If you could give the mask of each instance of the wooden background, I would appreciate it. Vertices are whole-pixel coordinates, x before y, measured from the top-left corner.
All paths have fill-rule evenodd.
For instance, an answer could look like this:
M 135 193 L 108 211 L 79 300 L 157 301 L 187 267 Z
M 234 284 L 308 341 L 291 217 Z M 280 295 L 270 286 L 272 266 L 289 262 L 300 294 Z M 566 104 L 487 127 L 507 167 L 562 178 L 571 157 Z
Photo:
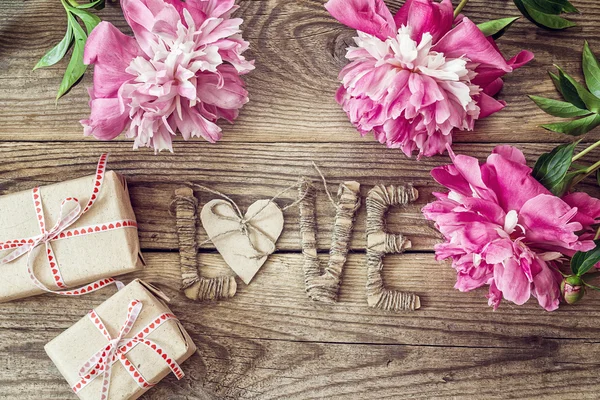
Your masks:
M 214 146 L 199 140 L 175 143 L 175 153 L 154 155 L 151 150 L 132 151 L 132 142 L 123 140 L 105 143 L 83 138 L 79 121 L 88 114 L 86 87 L 91 86 L 91 74 L 55 106 L 54 97 L 66 63 L 32 73 L 36 61 L 63 36 L 66 20 L 58 0 L 0 0 L 0 195 L 90 174 L 100 153 L 111 151 L 110 167 L 128 177 L 148 269 L 136 275 L 158 285 L 173 298 L 172 307 L 199 346 L 198 354 L 183 365 L 188 377 L 178 383 L 171 375 L 143 398 L 149 399 L 475 398 L 598 398 L 600 355 L 600 294 L 592 293 L 579 305 L 547 313 L 534 300 L 520 307 L 505 302 L 496 313 L 488 308 L 484 289 L 464 294 L 453 290 L 455 275 L 448 264 L 434 262 L 432 247 L 440 238 L 419 212 L 437 188 L 428 174 L 431 168 L 448 162 L 446 155 L 418 162 L 357 134 L 334 99 L 338 72 L 345 64 L 345 48 L 352 43 L 353 32 L 329 17 L 321 0 L 240 0 L 237 15 L 244 18 L 244 35 L 252 44 L 247 56 L 256 59 L 256 70 L 245 78 L 252 98 L 234 126 L 224 125 L 224 139 Z M 422 298 L 422 309 L 412 313 L 389 314 L 367 308 L 365 292 L 365 211 L 361 209 L 352 239 L 352 252 L 345 269 L 338 305 L 314 304 L 304 294 L 297 209 L 286 210 L 286 226 L 278 247 L 248 288 L 241 283 L 236 298 L 218 303 L 193 303 L 181 295 L 176 233 L 167 208 L 180 181 L 190 180 L 230 194 L 243 208 L 258 199 L 269 198 L 302 175 L 316 177 L 310 161 L 318 163 L 333 188 L 343 180 L 354 179 L 363 183 L 363 196 L 373 184 L 415 183 L 422 195 L 418 203 L 393 213 L 389 229 L 410 235 L 415 247 L 409 254 L 386 257 L 385 279 L 390 287 L 416 291 Z M 586 38 L 599 53 L 600 4 L 594 0 L 572 1 L 584 14 L 573 18 L 579 26 L 562 32 L 546 32 L 521 19 L 499 43 L 508 56 L 524 48 L 535 51 L 536 61 L 509 76 L 500 97 L 510 103 L 507 109 L 477 124 L 475 132 L 456 135 L 455 151 L 484 158 L 497 143 L 513 143 L 524 151 L 530 161 L 565 139 L 537 127 L 548 120 L 524 95 L 555 96 L 552 84 L 545 73 L 555 62 L 580 77 L 580 50 Z M 69 399 L 76 398 L 44 352 L 42 346 L 112 294 L 111 289 L 75 300 L 47 295 L 0 305 L 0 399 Z M 511 0 L 472 0 L 463 11 L 477 22 L 518 14 Z M 325 259 L 329 247 L 333 211 L 322 192 L 318 200 L 319 246 Z M 219 255 L 208 245 L 198 254 L 205 275 L 228 271 Z M 111 2 L 99 15 L 129 33 L 117 2 Z M 294 192 L 279 201 L 282 206 L 294 200 Z M 403 1 L 386 1 L 394 12 Z M 215 197 L 199 193 L 202 204 Z M 586 140 L 597 140 L 598 133 L 591 133 Z

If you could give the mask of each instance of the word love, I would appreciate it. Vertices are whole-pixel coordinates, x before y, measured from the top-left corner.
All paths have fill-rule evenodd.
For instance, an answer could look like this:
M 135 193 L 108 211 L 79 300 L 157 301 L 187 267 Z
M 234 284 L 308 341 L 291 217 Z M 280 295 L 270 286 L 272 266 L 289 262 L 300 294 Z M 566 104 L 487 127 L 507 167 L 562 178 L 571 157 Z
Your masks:
M 300 230 L 304 263 L 305 287 L 309 298 L 322 302 L 336 303 L 343 269 L 346 262 L 350 239 L 353 229 L 356 214 L 361 205 L 360 196 L 360 183 L 353 181 L 343 182 L 339 187 L 337 204 L 330 198 L 336 209 L 329 261 L 326 267 L 321 269 L 316 246 L 316 231 L 317 226 L 315 214 L 316 196 L 316 189 L 308 179 L 302 179 L 299 189 Z M 411 247 L 411 242 L 399 234 L 388 233 L 386 229 L 386 214 L 391 206 L 402 206 L 415 201 L 418 197 L 418 191 L 411 186 L 388 186 L 378 185 L 369 191 L 366 201 L 367 215 L 367 298 L 369 306 L 389 311 L 414 310 L 420 308 L 420 298 L 415 294 L 386 289 L 382 279 L 383 259 L 386 254 L 402 253 L 406 249 Z

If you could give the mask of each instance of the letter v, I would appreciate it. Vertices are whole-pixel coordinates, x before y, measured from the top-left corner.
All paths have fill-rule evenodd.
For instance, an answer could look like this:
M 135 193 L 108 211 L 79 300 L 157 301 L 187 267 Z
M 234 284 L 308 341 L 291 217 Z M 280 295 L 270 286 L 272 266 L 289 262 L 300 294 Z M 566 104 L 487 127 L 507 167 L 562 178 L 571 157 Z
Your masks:
M 338 192 L 339 199 L 336 208 L 336 213 L 329 260 L 327 266 L 321 271 L 316 244 L 317 230 L 315 213 L 316 199 L 316 189 L 309 180 L 302 179 L 299 189 L 300 229 L 304 262 L 305 287 L 308 295 L 312 300 L 332 303 L 336 302 L 341 279 L 342 271 L 346 261 L 349 243 L 353 229 L 356 212 L 360 207 L 360 184 L 354 181 L 344 182 L 340 185 Z

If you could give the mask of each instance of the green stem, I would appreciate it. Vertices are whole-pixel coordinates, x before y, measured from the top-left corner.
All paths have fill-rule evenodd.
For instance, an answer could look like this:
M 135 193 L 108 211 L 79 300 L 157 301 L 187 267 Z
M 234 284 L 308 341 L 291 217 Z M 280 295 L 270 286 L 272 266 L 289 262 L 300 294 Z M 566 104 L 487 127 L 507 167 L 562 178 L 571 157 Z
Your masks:
M 585 149 L 576 155 L 572 158 L 572 162 L 573 162 L 579 159 L 587 154 L 595 148 L 599 146 L 600 146 L 600 141 L 598 141 Z
M 594 290 L 599 291 L 600 291 L 600 288 L 586 283 L 587 282 L 583 282 L 585 286 L 586 287 L 587 287 Z
M 596 163 L 589 167 L 585 170 L 586 176 L 592 173 L 599 168 L 600 168 L 600 161 L 597 161 Z
M 593 240 L 598 240 L 600 237 L 600 226 L 597 230 L 597 231 Z
M 574 187 L 575 185 L 579 183 L 583 180 L 588 176 L 593 173 L 598 169 L 600 168 L 600 161 L 599 161 L 594 164 L 586 169 L 583 173 L 583 174 L 574 179 L 570 187 Z
M 454 11 L 454 18 L 456 18 L 457 17 L 468 2 L 470 0 L 461 0 L 461 1 Z
M 568 278 L 566 277 L 570 276 L 564 273 L 557 267 L 550 263 L 548 263 L 549 266 L 564 277 L 564 278 Z

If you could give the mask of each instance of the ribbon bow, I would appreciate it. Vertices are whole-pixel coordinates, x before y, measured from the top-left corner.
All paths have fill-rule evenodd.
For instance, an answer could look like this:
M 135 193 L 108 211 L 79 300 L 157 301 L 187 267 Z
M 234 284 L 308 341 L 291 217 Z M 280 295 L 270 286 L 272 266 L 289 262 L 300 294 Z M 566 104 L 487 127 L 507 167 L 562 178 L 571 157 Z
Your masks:
M 173 314 L 165 313 L 160 315 L 133 337 L 127 338 L 141 311 L 143 304 L 138 300 L 134 300 L 129 303 L 127 318 L 114 339 L 108 332 L 105 325 L 94 310 L 88 314 L 89 318 L 107 340 L 108 344 L 96 352 L 79 370 L 80 381 L 71 388 L 76 394 L 102 373 L 103 379 L 101 390 L 101 400 L 107 399 L 109 391 L 112 365 L 119 360 L 125 369 L 135 381 L 140 388 L 146 389 L 155 385 L 146 380 L 134 364 L 130 362 L 126 355 L 130 351 L 137 345 L 142 343 L 159 355 L 174 373 L 178 380 L 183 378 L 184 374 L 178 364 L 173 357 L 169 356 L 167 352 L 157 344 L 146 337 L 164 323 L 170 320 L 178 320 Z
M 100 158 L 96 170 L 96 175 L 90 199 L 83 210 L 77 198 L 67 197 L 61 202 L 59 216 L 56 223 L 51 229 L 47 230 L 46 226 L 41 194 L 39 186 L 32 190 L 32 198 L 39 228 L 41 234 L 29 238 L 8 240 L 0 243 L 0 250 L 16 249 L 0 260 L 0 265 L 7 264 L 27 254 L 27 272 L 32 282 L 43 291 L 64 295 L 74 296 L 92 292 L 110 284 L 114 283 L 121 287 L 120 283 L 111 278 L 103 279 L 77 289 L 67 290 L 53 290 L 45 286 L 36 276 L 33 269 L 34 251 L 41 246 L 45 246 L 48 261 L 56 286 L 60 289 L 67 288 L 51 245 L 53 241 L 126 227 L 138 227 L 135 220 L 121 220 L 103 224 L 92 225 L 73 229 L 68 229 L 91 209 L 98 197 L 104 180 L 106 164 L 108 155 L 104 153 Z

